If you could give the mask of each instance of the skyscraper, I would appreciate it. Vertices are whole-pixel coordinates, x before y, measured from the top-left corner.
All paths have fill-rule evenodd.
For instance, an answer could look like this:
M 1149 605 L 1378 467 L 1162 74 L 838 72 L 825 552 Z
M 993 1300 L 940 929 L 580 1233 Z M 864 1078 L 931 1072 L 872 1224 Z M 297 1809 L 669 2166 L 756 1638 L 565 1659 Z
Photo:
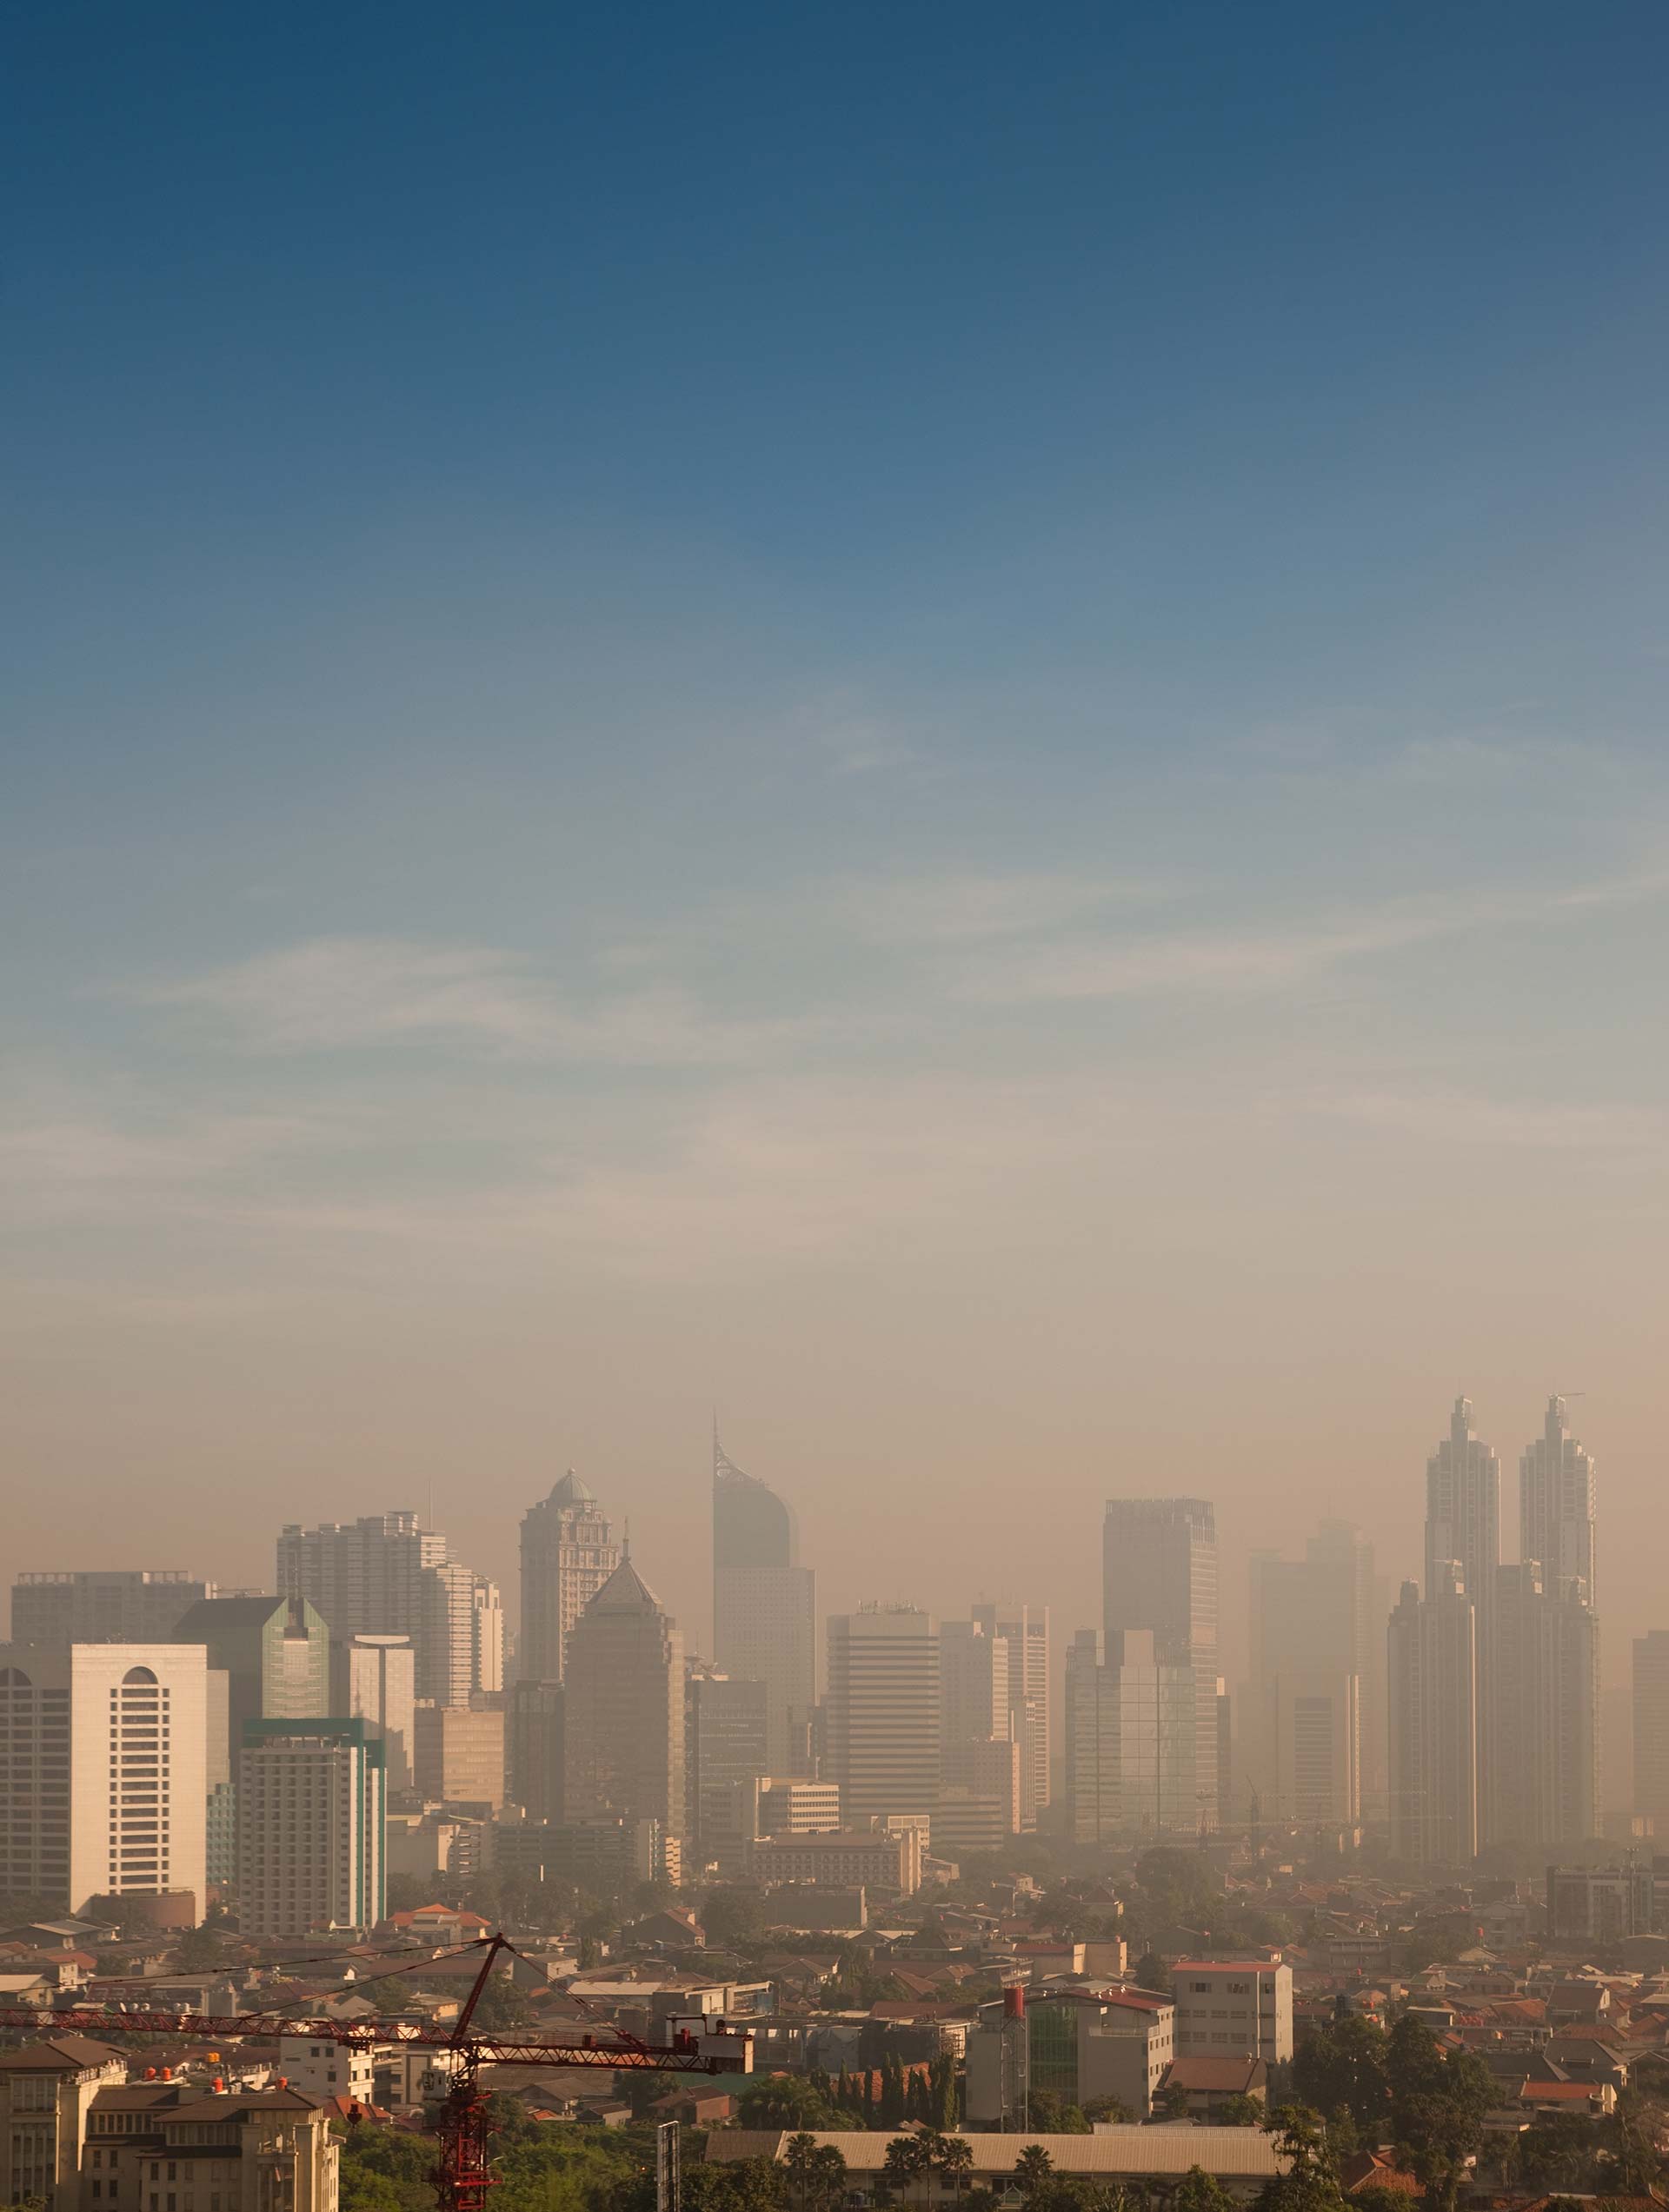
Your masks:
M 765 1689 L 769 1769 L 775 1775 L 807 1773 L 809 1723 L 815 1698 L 815 1577 L 798 1563 L 797 1524 L 792 1509 L 762 1482 L 744 1473 L 723 1453 L 715 1426 L 713 1441 L 714 1648 L 716 1664 L 733 1677 L 761 1682 Z
M 373 1738 L 362 1720 L 318 1718 L 252 1721 L 246 1727 L 238 1767 L 237 1882 L 241 1931 L 247 1940 L 294 1940 L 322 1928 L 369 1930 L 384 1916 L 384 1817 L 382 1744 Z
M 1448 1434 L 1428 1456 L 1424 1550 L 1426 1599 L 1453 1599 L 1457 1581 L 1473 1612 L 1470 1676 L 1474 1708 L 1469 1730 L 1473 1748 L 1476 1834 L 1479 1845 L 1492 1839 L 1497 1811 L 1494 1736 L 1499 1704 L 1495 1673 L 1497 1639 L 1495 1617 L 1500 1561 L 1499 1464 L 1494 1451 L 1473 1432 L 1471 1400 L 1462 1394 L 1453 1403 Z
M 1633 1640 L 1632 1652 L 1633 1806 L 1636 1815 L 1651 1823 L 1650 1834 L 1669 1837 L 1669 1630 L 1655 1629 Z
M 619 1566 L 622 1555 L 611 1525 L 591 1490 L 570 1467 L 545 1499 L 528 1509 L 520 1530 L 522 1623 L 515 1673 L 521 1681 L 559 1683 L 563 1680 L 567 1639 L 586 1606 Z
M 1388 1722 L 1392 1841 L 1394 1856 L 1413 1864 L 1457 1867 L 1469 1864 L 1478 1853 L 1479 1832 L 1477 1613 L 1459 1562 L 1435 1562 L 1431 1592 L 1422 1599 L 1418 1584 L 1405 1583 L 1388 1625 Z
M 1490 1814 L 1490 1837 L 1521 1848 L 1541 1850 L 1585 1844 L 1599 1833 L 1599 1651 L 1597 1619 L 1573 1579 L 1552 1588 L 1534 1559 L 1498 1569 L 1495 1629 L 1494 1796 Z
M 893 1817 L 931 1815 L 936 1799 L 940 1764 L 940 1646 L 930 1616 L 909 1604 L 869 1603 L 850 1615 L 829 1617 L 828 1626 L 827 1739 L 829 1775 L 840 1786 L 843 1818 L 853 1830 Z
M 368 1739 L 382 1746 L 384 1784 L 386 1791 L 404 1793 L 413 1789 L 416 1694 L 416 1654 L 409 1637 L 365 1633 L 356 1637 L 341 1649 L 343 1677 L 342 1696 L 336 1702 L 338 1710 L 364 1723 Z
M 1109 1644 L 1100 1632 L 1086 1629 L 1078 1632 L 1067 1650 L 1064 1709 L 1066 1810 L 1068 1832 L 1076 1843 L 1104 1843 L 1136 1836 L 1194 1833 L 1200 1813 L 1195 1793 L 1198 1717 L 1194 1670 L 1159 1663 L 1152 1630 L 1118 1631 Z
M 277 1540 L 277 1587 L 284 1597 L 308 1599 L 325 1620 L 334 1642 L 345 1644 L 361 1634 L 409 1635 L 416 1652 L 417 1696 L 440 1704 L 466 1707 L 475 1691 L 502 1689 L 502 1611 L 495 1586 L 452 1558 L 444 1535 L 421 1528 L 415 1512 L 367 1516 L 350 1524 L 286 1525 Z
M 688 1663 L 686 1687 L 686 1774 L 688 1814 L 685 1830 L 704 1859 L 724 1849 L 740 1849 L 753 1839 L 751 1818 L 755 1801 L 753 1785 L 770 1773 L 767 1753 L 768 1723 L 765 1684 L 733 1677 L 695 1658 Z
M 1186 1498 L 1112 1499 L 1107 1503 L 1103 1544 L 1104 1629 L 1108 1656 L 1123 1646 L 1114 1641 L 1128 1631 L 1148 1631 L 1154 1637 L 1153 1663 L 1159 1669 L 1187 1668 L 1192 1673 L 1194 1719 L 1192 1783 L 1195 1826 L 1215 1827 L 1220 1816 L 1218 1698 L 1218 1561 L 1214 1509 L 1208 1501 Z
M 664 1837 L 682 1837 L 686 1818 L 684 1657 L 682 1634 L 628 1558 L 624 1558 L 588 1604 L 568 1639 L 565 1671 L 564 1817 L 569 1823 L 614 1817 L 657 1822 Z
M 330 1710 L 329 1637 L 323 1619 L 305 1599 L 263 1596 L 209 1598 L 194 1604 L 182 1617 L 170 1641 L 203 1645 L 209 1669 L 227 1674 L 226 1771 L 234 1774 L 246 1724 L 253 1720 L 322 1716 Z
M 1372 1551 L 1355 1528 L 1331 1522 L 1309 1539 L 1300 1562 L 1260 1555 L 1252 1561 L 1251 1680 L 1241 1706 L 1243 1755 L 1267 1810 L 1283 1819 L 1353 1824 L 1360 1817 L 1364 1691 L 1379 1634 L 1369 1611 L 1373 1579 Z
M 93 1898 L 189 1893 L 197 1919 L 205 1909 L 206 1776 L 208 1733 L 206 1654 L 203 1646 L 163 1643 L 28 1645 L 0 1645 L 0 1760 L 9 1775 L 0 1823 L 0 1893 L 43 1895 L 80 1913 Z
M 1596 1486 L 1594 1461 L 1566 1426 L 1566 1401 L 1556 1394 L 1548 1399 L 1543 1434 L 1526 1449 L 1520 1460 L 1520 1558 L 1539 1562 L 1547 1589 L 1552 1592 L 1573 1581 L 1580 1583 L 1582 1600 L 1591 1607 L 1598 1604 L 1595 1576 Z
M 214 1586 L 182 1571 L 96 1570 L 23 1573 L 12 1587 L 10 1640 L 43 1644 L 105 1642 L 138 1643 L 170 1640 L 182 1617 L 193 1604 L 215 1595 Z
M 1020 1752 L 1021 1829 L 1028 1832 L 1036 1828 L 1038 1812 L 1051 1802 L 1050 1661 L 1049 1608 L 981 1600 L 972 1608 L 972 1619 L 985 1632 L 1007 1646 L 1010 1727 Z

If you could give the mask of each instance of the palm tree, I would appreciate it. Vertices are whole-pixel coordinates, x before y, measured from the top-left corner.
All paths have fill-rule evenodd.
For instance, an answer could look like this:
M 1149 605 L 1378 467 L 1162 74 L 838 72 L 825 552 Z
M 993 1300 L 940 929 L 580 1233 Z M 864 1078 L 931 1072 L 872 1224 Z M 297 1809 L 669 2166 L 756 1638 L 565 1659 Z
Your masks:
M 838 2202 L 843 2193 L 848 2165 L 842 2152 L 834 2143 L 815 2147 L 812 2156 L 811 2181 L 819 2206 L 828 2207 Z
M 971 2143 L 963 2136 L 941 2136 L 936 2154 L 937 2162 L 941 2176 L 952 2185 L 955 2204 L 960 2208 L 962 2188 L 973 2169 L 974 2159 Z
M 919 2136 L 914 2134 L 895 2135 L 888 2143 L 883 2160 L 883 2175 L 888 2185 L 904 2189 L 930 2169 L 928 2154 Z
M 1053 2171 L 1053 2162 L 1050 2153 L 1042 2144 L 1034 2142 L 1027 2145 L 1018 2156 L 1014 2172 L 1028 2204 L 1041 2190 Z
M 791 2135 L 785 2148 L 783 2163 L 789 2180 L 795 2189 L 798 2212 L 808 2212 L 808 2200 L 816 2170 L 818 2147 L 813 2134 L 803 2130 Z

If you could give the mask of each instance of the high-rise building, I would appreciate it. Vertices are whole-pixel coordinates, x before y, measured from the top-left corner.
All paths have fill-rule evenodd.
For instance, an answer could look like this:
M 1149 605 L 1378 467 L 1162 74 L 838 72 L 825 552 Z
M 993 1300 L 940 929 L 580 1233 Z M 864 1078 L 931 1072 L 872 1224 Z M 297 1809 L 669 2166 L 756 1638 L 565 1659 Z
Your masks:
M 507 1765 L 507 1715 L 502 1710 L 439 1706 L 419 1700 L 413 1710 L 413 1791 L 427 1803 L 476 1808 L 495 1813 L 505 1801 Z
M 0 1809 L 0 1893 L 51 1896 L 78 1913 L 94 1898 L 189 1895 L 196 1919 L 205 1908 L 206 1781 L 209 1724 L 204 1647 L 166 1643 L 0 1645 L 0 1760 L 9 1781 Z
M 333 1703 L 334 1710 L 364 1723 L 369 1738 L 382 1745 L 385 1788 L 390 1793 L 406 1793 L 413 1790 L 416 1692 L 416 1653 L 409 1637 L 363 1633 L 336 1647 L 340 1656 L 341 1694 Z
M 1598 1620 L 1573 1581 L 1550 1590 L 1539 1564 L 1531 1560 L 1497 1570 L 1494 1737 L 1497 1751 L 1491 1831 L 1493 1837 L 1539 1851 L 1586 1843 L 1599 1833 Z
M 1448 1434 L 1428 1456 L 1425 1533 L 1425 1589 L 1427 1598 L 1452 1596 L 1456 1571 L 1474 1613 L 1473 1670 L 1475 1706 L 1471 1730 L 1474 1744 L 1477 1830 L 1479 1843 L 1491 1840 L 1495 1800 L 1493 1730 L 1497 1703 L 1494 1673 L 1496 1639 L 1494 1615 L 1500 1553 L 1499 1464 L 1495 1451 L 1473 1431 L 1473 1403 L 1463 1395 L 1454 1400 Z
M 1104 1628 L 1109 1656 L 1125 1631 L 1143 1631 L 1152 1633 L 1154 1665 L 1161 1670 L 1190 1670 L 1195 1717 L 1193 1760 L 1194 1826 L 1216 1826 L 1223 1778 L 1218 1773 L 1219 1594 L 1217 1544 L 1213 1505 L 1207 1501 L 1187 1498 L 1110 1499 L 1107 1504 L 1103 1542 Z
M 1567 1431 L 1566 1401 L 1556 1394 L 1548 1399 L 1543 1434 L 1526 1449 L 1520 1460 L 1520 1558 L 1539 1562 L 1547 1591 L 1555 1591 L 1575 1581 L 1581 1585 L 1580 1597 L 1590 1608 L 1598 1605 L 1595 1571 L 1596 1484 L 1593 1458 Z
M 566 1691 L 560 1683 L 518 1682 L 509 1693 L 507 1733 L 508 1786 L 511 1800 L 522 1809 L 529 1823 L 560 1823 L 565 1818 L 563 1787 Z
M 1434 1562 L 1433 1593 L 1421 1599 L 1418 1584 L 1406 1582 L 1388 1626 L 1387 1666 L 1391 1827 L 1393 1854 L 1413 1864 L 1460 1867 L 1476 1858 L 1479 1839 L 1477 1614 L 1460 1562 Z
M 149 1643 L 172 1640 L 180 1619 L 193 1604 L 215 1595 L 214 1585 L 181 1571 L 98 1571 L 25 1572 L 13 1584 L 11 1604 L 11 1641 L 46 1645 L 84 1642 Z
M 827 1745 L 829 1776 L 840 1786 L 844 1818 L 853 1829 L 895 1817 L 932 1814 L 937 1791 L 940 1765 L 940 1644 L 931 1617 L 911 1605 L 870 1604 L 848 1615 L 829 1617 L 828 1625 Z
M 1251 1562 L 1251 1682 L 1240 1706 L 1242 1755 L 1266 1811 L 1283 1820 L 1353 1825 L 1360 1818 L 1364 1693 L 1379 1633 L 1370 1613 L 1373 1578 L 1372 1551 L 1353 1527 L 1333 1522 L 1308 1540 L 1304 1558 L 1294 1562 L 1260 1554 Z
M 209 1671 L 226 1674 L 226 1772 L 233 1772 L 247 1723 L 254 1720 L 320 1717 L 330 1711 L 329 1634 L 322 1618 L 305 1599 L 260 1596 L 208 1598 L 192 1605 L 181 1618 L 170 1641 L 203 1645 Z
M 1632 1684 L 1633 1764 L 1633 1804 L 1636 1815 L 1651 1824 L 1648 1833 L 1669 1837 L 1669 1630 L 1655 1629 L 1633 1640 Z
M 1064 1710 L 1066 1810 L 1069 1833 L 1077 1843 L 1107 1843 L 1136 1836 L 1195 1833 L 1200 1821 L 1197 1797 L 1198 1719 L 1193 1668 L 1160 1663 L 1154 1631 L 1129 1630 L 1107 1639 L 1094 1630 L 1077 1632 L 1067 1650 Z
M 566 1651 L 564 1777 L 565 1817 L 570 1823 L 611 1818 L 654 1821 L 666 1837 L 681 1838 L 686 1820 L 684 1655 L 682 1632 L 627 1557 L 592 1598 L 569 1635 Z
M 495 1587 L 451 1558 L 445 1535 L 422 1528 L 415 1513 L 403 1511 L 363 1517 L 352 1524 L 286 1525 L 277 1544 L 277 1583 L 283 1595 L 310 1601 L 327 1624 L 333 1642 L 344 1644 L 363 1633 L 409 1636 L 416 1653 L 417 1696 L 447 1705 L 467 1706 L 476 1692 L 502 1690 L 502 1615 Z
M 519 1680 L 556 1683 L 563 1681 L 567 1639 L 587 1605 L 620 1565 L 622 1555 L 611 1525 L 588 1486 L 570 1468 L 543 1500 L 529 1508 L 521 1527 L 522 1621 L 515 1671 Z
M 799 1563 L 797 1523 L 791 1507 L 764 1483 L 741 1471 L 722 1451 L 715 1426 L 713 1441 L 714 1650 L 716 1664 L 734 1677 L 758 1681 L 765 1686 L 770 1771 L 780 1774 L 808 1772 L 808 1727 L 815 1693 L 815 1576 Z
M 686 1665 L 686 1771 L 688 1813 L 685 1831 L 702 1858 L 751 1841 L 751 1833 L 741 1834 L 742 1815 L 752 1807 L 752 1793 L 746 1786 L 771 1773 L 766 1756 L 769 1729 L 766 1688 L 762 1683 L 734 1677 L 697 1658 Z
M 1018 1745 L 1021 1783 L 1021 1825 L 1027 1833 L 1035 1829 L 1039 1811 L 1050 1804 L 1052 1788 L 1050 1705 L 1050 1637 L 1048 1608 L 981 1600 L 972 1608 L 973 1621 L 982 1631 L 1007 1646 L 1010 1733 Z
M 295 1939 L 319 1929 L 369 1930 L 384 1916 L 384 1750 L 361 1719 L 311 1718 L 252 1721 L 247 1724 L 238 1764 L 237 1880 L 241 1933 L 259 1941 Z

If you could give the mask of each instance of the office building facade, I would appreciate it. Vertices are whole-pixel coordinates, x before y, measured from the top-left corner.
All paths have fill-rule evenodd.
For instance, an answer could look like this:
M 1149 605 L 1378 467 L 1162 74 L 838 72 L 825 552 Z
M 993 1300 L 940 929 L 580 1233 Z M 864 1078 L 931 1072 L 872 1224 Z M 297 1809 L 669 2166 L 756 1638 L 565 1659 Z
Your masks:
M 778 1773 L 808 1772 L 808 1736 L 815 1692 L 815 1578 L 811 1570 L 800 1564 L 797 1523 L 792 1508 L 764 1483 L 745 1473 L 725 1455 L 715 1430 L 713 1443 L 714 1651 L 716 1665 L 734 1678 L 755 1680 L 765 1685 L 769 1770 Z
M 684 1653 L 682 1634 L 628 1558 L 624 1559 L 588 1604 L 569 1637 L 565 1673 L 564 1798 L 569 1823 L 599 1820 L 654 1821 L 663 1838 L 681 1839 L 686 1819 Z
M 416 1695 L 442 1704 L 467 1706 L 478 1691 L 494 1695 L 502 1690 L 503 1639 L 502 1610 L 495 1585 L 451 1558 L 445 1535 L 422 1528 L 415 1513 L 404 1511 L 363 1517 L 356 1523 L 284 1527 L 277 1542 L 276 1572 L 280 1594 L 309 1602 L 326 1623 L 333 1642 L 344 1644 L 364 1634 L 409 1636 L 416 1655 Z
M 610 1523 L 590 1489 L 570 1467 L 545 1498 L 529 1509 L 522 1522 L 520 1543 L 522 1618 L 515 1671 L 518 1680 L 557 1683 L 563 1681 L 567 1639 L 588 1604 L 622 1563 L 622 1553 Z
M 253 1721 L 246 1726 L 237 1770 L 237 1883 L 241 1932 L 255 1941 L 290 1940 L 330 1928 L 368 1931 L 385 1915 L 384 1844 L 385 1815 L 383 1747 L 361 1720 L 318 1718 Z
M 10 1641 L 46 1645 L 103 1642 L 144 1643 L 172 1640 L 181 1617 L 196 1604 L 216 1594 L 214 1585 L 182 1571 L 103 1571 L 26 1572 L 13 1583 Z
M 826 1714 L 828 1771 L 840 1788 L 845 1818 L 854 1828 L 904 1814 L 931 1817 L 936 1797 L 941 1762 L 940 1642 L 931 1617 L 912 1605 L 869 1604 L 851 1614 L 830 1617 L 828 1624 L 828 1688 Z
M 1191 1675 L 1194 1717 L 1192 1769 L 1194 1827 L 1214 1828 L 1220 1818 L 1219 1637 L 1218 1554 L 1214 1509 L 1208 1501 L 1187 1498 L 1152 1498 L 1108 1500 L 1103 1531 L 1104 1633 L 1108 1657 L 1124 1648 L 1115 1641 L 1128 1631 L 1151 1634 L 1153 1665 L 1166 1673 L 1185 1668 Z M 1158 1773 L 1163 1765 L 1156 1745 L 1150 1763 Z M 1167 1708 L 1167 1699 L 1156 1698 L 1155 1711 Z

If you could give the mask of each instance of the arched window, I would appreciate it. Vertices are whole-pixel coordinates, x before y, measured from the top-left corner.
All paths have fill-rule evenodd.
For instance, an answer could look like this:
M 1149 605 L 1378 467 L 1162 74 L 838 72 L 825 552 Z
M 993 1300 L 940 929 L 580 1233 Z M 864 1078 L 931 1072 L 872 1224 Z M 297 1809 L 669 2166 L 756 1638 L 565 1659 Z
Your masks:
M 157 1684 L 158 1678 L 152 1670 L 142 1665 L 136 1665 L 126 1672 L 123 1678 L 123 1684 Z
M 30 1677 L 20 1669 L 8 1666 L 0 1670 L 0 1685 L 20 1688 L 30 1686 Z

